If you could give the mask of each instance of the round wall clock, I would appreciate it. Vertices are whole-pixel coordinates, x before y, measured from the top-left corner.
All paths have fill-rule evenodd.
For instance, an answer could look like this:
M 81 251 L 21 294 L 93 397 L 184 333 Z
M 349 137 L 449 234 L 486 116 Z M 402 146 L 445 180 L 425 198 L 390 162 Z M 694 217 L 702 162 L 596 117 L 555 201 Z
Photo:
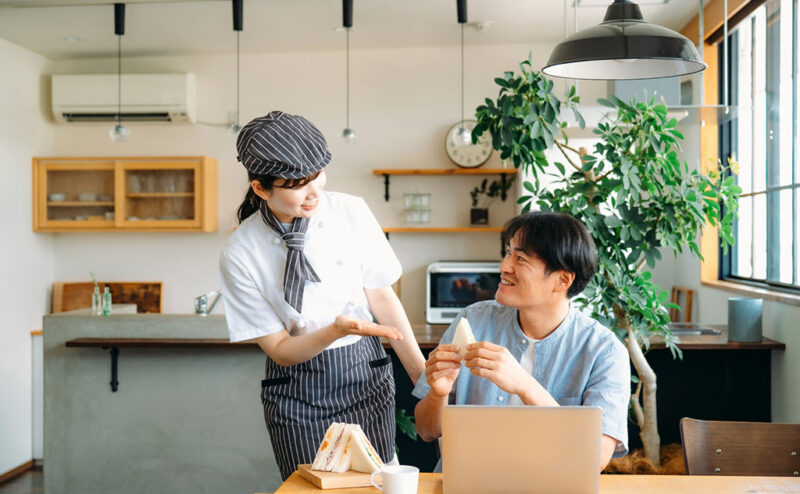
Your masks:
M 476 168 L 484 164 L 488 159 L 492 152 L 491 134 L 487 131 L 482 134 L 477 143 L 472 144 L 471 138 L 458 131 L 463 127 L 468 131 L 470 136 L 477 123 L 475 120 L 464 120 L 453 125 L 448 131 L 445 138 L 445 148 L 447 155 L 457 166 L 465 168 Z

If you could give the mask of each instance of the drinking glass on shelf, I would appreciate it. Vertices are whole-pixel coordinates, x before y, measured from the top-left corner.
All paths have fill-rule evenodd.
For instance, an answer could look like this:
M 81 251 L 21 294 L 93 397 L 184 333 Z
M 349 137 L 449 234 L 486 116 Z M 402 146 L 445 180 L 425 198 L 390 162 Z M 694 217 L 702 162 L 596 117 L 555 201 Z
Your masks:
M 138 174 L 130 173 L 128 176 L 128 192 L 133 193 L 139 193 L 141 189 L 141 186 Z
M 178 176 L 177 185 L 177 192 L 192 192 L 192 177 L 190 173 L 184 172 L 180 172 Z
M 156 192 L 156 183 L 155 176 L 152 174 L 142 175 L 143 191 L 149 193 Z

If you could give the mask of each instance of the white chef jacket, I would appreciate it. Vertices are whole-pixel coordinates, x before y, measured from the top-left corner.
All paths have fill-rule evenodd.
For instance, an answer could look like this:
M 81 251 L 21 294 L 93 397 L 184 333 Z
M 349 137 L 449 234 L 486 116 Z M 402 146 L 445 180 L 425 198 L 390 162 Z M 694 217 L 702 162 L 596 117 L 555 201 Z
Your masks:
M 287 250 L 279 235 L 264 223 L 258 211 L 239 225 L 219 257 L 226 319 L 231 342 L 253 339 L 287 329 L 293 337 L 315 331 L 330 324 L 341 314 L 360 319 L 372 320 L 364 290 L 389 286 L 401 277 L 402 267 L 364 199 L 342 193 L 322 191 L 316 215 L 310 217 L 304 252 L 322 282 L 306 281 L 301 314 L 284 301 L 284 278 Z M 355 343 L 361 336 L 349 335 L 334 341 L 329 348 Z

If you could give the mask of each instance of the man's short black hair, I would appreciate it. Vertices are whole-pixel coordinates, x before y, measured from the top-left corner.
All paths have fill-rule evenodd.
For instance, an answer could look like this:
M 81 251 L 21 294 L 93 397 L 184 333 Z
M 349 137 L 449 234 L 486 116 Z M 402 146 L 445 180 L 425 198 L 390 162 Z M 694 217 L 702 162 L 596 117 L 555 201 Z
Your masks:
M 570 298 L 582 292 L 597 270 L 598 265 L 596 248 L 591 237 L 583 224 L 572 216 L 562 213 L 537 211 L 523 214 L 512 219 L 506 224 L 502 236 L 503 244 L 507 246 L 512 238 L 519 233 L 519 248 L 529 255 L 534 255 L 543 261 L 548 273 L 559 270 L 575 273 L 575 278 L 567 293 Z

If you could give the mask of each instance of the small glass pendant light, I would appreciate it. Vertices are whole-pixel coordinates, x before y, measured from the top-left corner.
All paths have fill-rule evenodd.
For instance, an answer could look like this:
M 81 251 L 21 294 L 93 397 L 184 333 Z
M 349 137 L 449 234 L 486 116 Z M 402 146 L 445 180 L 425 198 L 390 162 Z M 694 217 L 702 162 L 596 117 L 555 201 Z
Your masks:
M 350 72 L 349 53 L 349 34 L 352 27 L 353 4 L 353 0 L 343 0 L 343 24 L 346 34 L 346 126 L 342 131 L 341 136 L 346 144 L 352 144 L 356 138 L 356 132 L 350 127 L 349 116 L 350 99 L 349 96 L 349 76 Z
M 241 129 L 240 120 L 240 34 L 243 29 L 243 0 L 232 0 L 233 20 L 233 28 L 236 32 L 236 117 L 235 121 L 229 128 L 229 134 L 234 136 L 238 134 Z
M 121 39 L 124 34 L 125 14 L 125 4 L 121 3 L 114 3 L 114 10 L 115 32 L 118 38 L 118 102 L 117 123 L 109 130 L 109 136 L 112 142 L 126 142 L 130 135 L 129 129 L 122 124 L 121 113 Z
M 461 28 L 461 117 L 457 131 L 452 136 L 453 143 L 457 146 L 471 145 L 472 141 L 472 135 L 470 130 L 466 127 L 464 117 L 464 27 L 466 23 L 466 0 L 461 0 L 457 4 L 459 8 L 459 21 Z M 463 1 L 463 17 L 461 7 L 460 9 Z
M 693 43 L 681 34 L 664 27 L 644 22 L 639 6 L 629 0 L 615 0 L 608 8 L 602 23 L 576 33 L 557 45 L 542 72 L 550 76 L 579 79 L 616 80 L 660 78 L 686 75 L 705 70 L 706 66 Z

